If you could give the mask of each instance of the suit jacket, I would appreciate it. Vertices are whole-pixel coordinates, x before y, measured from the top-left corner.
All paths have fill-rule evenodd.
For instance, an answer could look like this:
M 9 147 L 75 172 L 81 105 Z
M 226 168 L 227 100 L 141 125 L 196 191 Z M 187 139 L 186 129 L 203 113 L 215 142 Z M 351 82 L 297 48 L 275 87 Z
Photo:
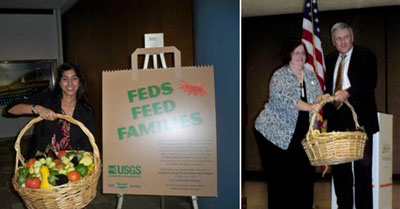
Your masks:
M 363 126 L 368 134 L 372 134 L 380 130 L 379 129 L 377 114 L 377 110 L 374 91 L 377 83 L 377 64 L 375 55 L 368 50 L 354 46 L 348 69 L 348 76 L 351 86 L 347 90 L 350 95 L 348 100 L 354 108 L 357 115 L 360 126 Z M 355 123 L 351 114 L 351 110 L 344 104 L 338 111 L 332 104 L 327 104 L 324 108 L 324 115 L 325 119 L 328 119 L 328 131 L 339 131 L 354 130 Z M 326 77 L 325 81 L 326 89 L 326 93 L 334 94 L 333 89 L 333 85 L 335 65 L 338 57 L 338 52 L 335 52 L 326 58 Z

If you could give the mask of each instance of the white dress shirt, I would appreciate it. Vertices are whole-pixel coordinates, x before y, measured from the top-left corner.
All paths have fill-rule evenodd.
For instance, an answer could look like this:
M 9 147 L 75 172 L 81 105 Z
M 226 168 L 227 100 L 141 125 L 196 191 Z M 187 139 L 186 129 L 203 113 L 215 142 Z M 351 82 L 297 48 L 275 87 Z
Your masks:
M 351 87 L 351 84 L 348 77 L 348 70 L 351 57 L 353 50 L 354 47 L 352 47 L 346 54 L 346 56 L 344 60 L 344 67 L 342 75 L 342 88 L 343 90 L 347 89 Z M 337 73 L 341 59 L 341 54 L 339 53 L 336 63 L 335 67 L 334 74 L 333 90 L 335 89 Z M 334 91 L 333 94 L 335 93 Z

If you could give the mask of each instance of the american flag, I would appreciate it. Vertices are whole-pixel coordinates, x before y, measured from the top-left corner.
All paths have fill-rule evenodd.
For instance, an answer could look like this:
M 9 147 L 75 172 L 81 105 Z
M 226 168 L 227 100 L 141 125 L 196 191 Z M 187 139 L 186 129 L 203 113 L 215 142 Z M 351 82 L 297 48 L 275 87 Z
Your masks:
M 322 91 L 326 90 L 324 84 L 325 74 L 326 71 L 323 52 L 321 44 L 319 22 L 318 15 L 318 11 L 317 0 L 305 0 L 302 36 L 302 40 L 305 44 L 308 52 L 308 60 L 304 67 L 314 71 L 319 81 Z M 321 166 L 322 176 L 324 176 L 328 169 L 328 165 Z M 321 128 L 322 124 L 320 120 L 317 127 Z
M 302 36 L 302 40 L 305 44 L 308 52 L 308 60 L 305 67 L 314 71 L 320 83 L 322 91 L 326 90 L 324 87 L 325 71 L 326 71 L 323 52 L 321 44 L 319 22 L 318 15 L 318 11 L 317 0 L 305 0 L 304 12 L 303 23 Z

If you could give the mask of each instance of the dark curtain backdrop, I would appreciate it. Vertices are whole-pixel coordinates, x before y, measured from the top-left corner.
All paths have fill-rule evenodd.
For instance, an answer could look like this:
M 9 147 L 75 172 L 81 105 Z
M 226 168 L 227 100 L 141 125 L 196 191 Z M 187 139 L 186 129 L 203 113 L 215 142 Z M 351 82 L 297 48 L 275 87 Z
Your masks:
M 127 1 L 121 0 L 81 0 L 62 16 L 62 26 L 64 57 L 64 61 L 77 63 L 84 70 L 88 83 L 89 94 L 95 106 L 96 130 L 96 141 L 101 149 L 102 119 L 102 109 L 101 105 L 102 87 L 102 71 L 113 69 L 131 69 L 131 54 L 138 48 L 144 48 L 144 33 L 164 33 L 164 46 L 176 46 L 181 52 L 182 66 L 193 65 L 193 20 L 192 1 L 178 0 L 131 0 Z M 167 66 L 173 65 L 172 55 L 166 54 Z M 139 67 L 143 66 L 143 56 L 139 57 Z M 150 61 L 149 68 L 153 67 Z
M 259 171 L 263 170 L 256 141 L 253 133 L 254 121 L 267 99 L 268 87 L 268 81 L 272 72 L 280 63 L 278 54 L 284 41 L 291 37 L 301 37 L 302 23 L 303 14 L 293 14 L 289 15 L 282 15 L 242 18 L 242 157 L 242 168 L 243 172 Z M 400 102 L 399 96 L 400 92 L 400 61 L 398 57 L 400 45 L 400 17 L 398 13 L 400 6 L 386 7 L 320 12 L 320 26 L 322 45 L 325 56 L 335 50 L 330 39 L 330 27 L 338 21 L 346 21 L 353 27 L 355 38 L 355 44 L 369 48 L 376 54 L 378 67 L 378 82 L 376 90 L 376 100 L 379 112 L 393 114 L 393 173 L 400 174 L 400 125 L 399 121 L 400 112 L 399 108 Z

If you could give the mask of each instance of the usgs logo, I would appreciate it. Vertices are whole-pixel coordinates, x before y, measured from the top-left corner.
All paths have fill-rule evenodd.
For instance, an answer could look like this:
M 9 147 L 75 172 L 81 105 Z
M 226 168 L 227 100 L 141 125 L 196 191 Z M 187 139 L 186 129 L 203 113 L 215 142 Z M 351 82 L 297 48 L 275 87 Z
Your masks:
M 142 172 L 141 166 L 139 165 L 109 165 L 108 168 L 108 174 L 114 176 L 140 176 Z

